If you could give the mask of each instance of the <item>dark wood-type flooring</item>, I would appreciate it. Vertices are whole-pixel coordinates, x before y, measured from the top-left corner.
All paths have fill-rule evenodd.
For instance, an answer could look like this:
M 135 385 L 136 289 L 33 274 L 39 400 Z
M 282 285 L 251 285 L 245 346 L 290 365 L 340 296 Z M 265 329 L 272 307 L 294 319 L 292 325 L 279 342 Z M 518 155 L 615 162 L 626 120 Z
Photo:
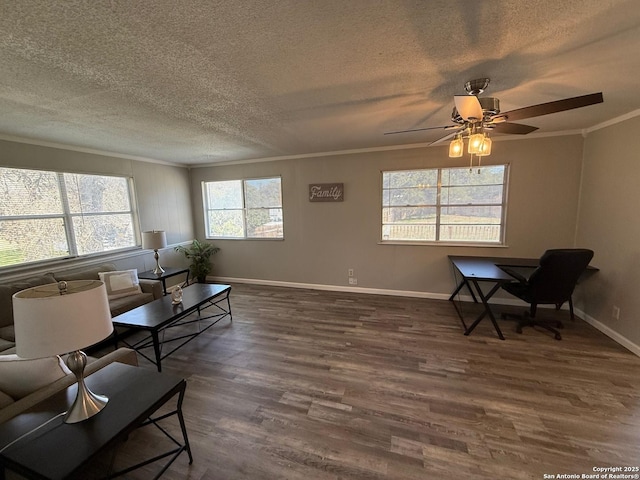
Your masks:
M 446 301 L 233 284 L 231 296 L 233 322 L 221 322 L 162 362 L 164 370 L 188 378 L 184 411 L 195 462 L 190 467 L 183 453 L 162 477 L 168 479 L 290 479 L 294 480 L 389 479 L 543 479 L 545 474 L 593 474 L 594 467 L 640 465 L 640 359 L 580 319 L 572 323 L 566 311 L 543 310 L 540 315 L 566 319 L 561 342 L 542 330 L 526 328 L 520 336 L 511 321 L 501 321 L 507 341 L 500 341 L 488 321 L 481 323 L 471 336 L 465 338 L 453 305 Z M 151 430 L 136 431 L 117 451 L 116 466 L 157 451 L 167 439 Z M 139 470 L 125 478 L 150 478 L 150 470 Z M 140 358 L 141 368 L 156 368 Z M 167 428 L 179 435 L 176 421 Z

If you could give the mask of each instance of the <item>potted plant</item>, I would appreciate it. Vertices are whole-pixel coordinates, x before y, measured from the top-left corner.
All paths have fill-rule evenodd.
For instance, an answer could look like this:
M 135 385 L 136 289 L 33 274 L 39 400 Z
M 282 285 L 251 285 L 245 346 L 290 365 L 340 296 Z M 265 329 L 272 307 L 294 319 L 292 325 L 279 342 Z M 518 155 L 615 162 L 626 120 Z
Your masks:
M 181 245 L 175 246 L 175 251 L 183 253 L 187 259 L 191 260 L 190 270 L 193 277 L 197 279 L 198 283 L 205 283 L 207 275 L 212 271 L 213 267 L 211 261 L 211 257 L 221 249 L 211 244 L 194 239 L 191 245 L 187 247 Z

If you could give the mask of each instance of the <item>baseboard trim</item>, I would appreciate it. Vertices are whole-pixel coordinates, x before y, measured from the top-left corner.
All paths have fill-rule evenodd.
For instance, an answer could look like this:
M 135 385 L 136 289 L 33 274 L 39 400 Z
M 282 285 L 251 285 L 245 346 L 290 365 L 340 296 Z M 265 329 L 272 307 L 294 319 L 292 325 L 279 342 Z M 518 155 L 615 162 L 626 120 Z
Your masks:
M 584 313 L 583 311 L 576 309 L 575 312 L 586 322 L 616 342 L 627 349 L 635 355 L 640 357 L 640 346 L 636 344 L 601 322 L 594 318 Z
M 386 289 L 379 289 L 360 287 L 305 283 L 281 281 L 228 277 L 210 276 L 206 278 L 215 282 L 232 283 L 240 283 L 294 288 L 329 291 L 382 295 L 422 298 L 445 300 L 449 299 L 449 295 L 415 291 L 406 291 Z
M 210 276 L 208 280 L 224 283 L 240 283 L 317 290 L 394 296 L 447 300 L 451 295 L 418 291 L 409 291 L 360 287 L 331 285 L 280 281 L 230 277 Z M 640 347 L 609 327 L 578 309 L 575 309 L 575 313 L 586 322 L 640 358 Z M 498 298 L 493 297 L 491 304 L 527 307 L 526 303 L 516 299 Z M 458 300 L 465 302 L 473 302 L 471 295 L 459 295 Z M 568 305 L 563 305 L 562 310 L 568 310 Z M 555 308 L 552 306 L 542 306 L 538 308 Z

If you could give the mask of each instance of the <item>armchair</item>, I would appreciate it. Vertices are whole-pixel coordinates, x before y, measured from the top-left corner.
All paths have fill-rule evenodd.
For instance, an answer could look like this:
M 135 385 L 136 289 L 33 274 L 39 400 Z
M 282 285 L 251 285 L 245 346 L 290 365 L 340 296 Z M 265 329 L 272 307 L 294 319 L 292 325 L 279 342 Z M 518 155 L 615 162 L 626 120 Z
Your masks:
M 554 304 L 558 310 L 565 302 L 569 302 L 570 318 L 574 321 L 572 294 L 579 278 L 589 264 L 594 254 L 593 250 L 583 249 L 552 249 L 545 252 L 540 259 L 539 265 L 528 278 L 506 268 L 502 269 L 516 278 L 516 281 L 502 285 L 504 290 L 530 304 L 530 310 L 520 317 L 516 331 L 521 334 L 523 326 L 540 326 L 552 332 L 557 340 L 561 340 L 561 336 L 556 328 L 563 328 L 562 322 L 555 320 L 555 329 L 548 323 L 536 319 L 537 305 L 542 304 Z M 507 314 L 501 316 L 506 319 Z

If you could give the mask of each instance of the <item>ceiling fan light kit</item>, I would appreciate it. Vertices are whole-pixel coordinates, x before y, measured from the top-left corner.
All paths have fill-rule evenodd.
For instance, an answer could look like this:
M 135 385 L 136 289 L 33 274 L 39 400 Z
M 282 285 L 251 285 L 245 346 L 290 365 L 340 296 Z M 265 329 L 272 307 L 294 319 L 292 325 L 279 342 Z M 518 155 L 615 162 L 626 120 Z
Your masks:
M 602 92 L 579 96 L 525 107 L 501 113 L 499 99 L 492 97 L 481 97 L 476 96 L 485 91 L 490 82 L 490 78 L 481 78 L 468 81 L 465 85 L 466 95 L 454 95 L 454 106 L 451 117 L 452 125 L 388 132 L 384 134 L 395 134 L 437 129 L 456 130 L 430 143 L 434 145 L 454 137 L 449 146 L 449 157 L 457 158 L 462 156 L 464 149 L 463 138 L 468 138 L 468 153 L 479 157 L 491 155 L 492 141 L 489 137 L 487 131 L 491 130 L 495 133 L 525 135 L 539 129 L 532 126 L 514 123 L 512 121 L 555 113 L 584 107 L 604 102 Z
M 491 139 L 487 134 L 484 134 L 483 140 L 480 147 L 479 152 L 476 154 L 479 156 L 489 156 L 491 153 L 492 140 Z
M 468 154 L 479 154 L 481 150 L 482 144 L 484 140 L 484 133 L 474 133 L 469 137 L 468 146 Z
M 449 158 L 455 158 L 462 157 L 464 149 L 464 144 L 461 135 L 457 135 L 450 144 L 449 149 Z

